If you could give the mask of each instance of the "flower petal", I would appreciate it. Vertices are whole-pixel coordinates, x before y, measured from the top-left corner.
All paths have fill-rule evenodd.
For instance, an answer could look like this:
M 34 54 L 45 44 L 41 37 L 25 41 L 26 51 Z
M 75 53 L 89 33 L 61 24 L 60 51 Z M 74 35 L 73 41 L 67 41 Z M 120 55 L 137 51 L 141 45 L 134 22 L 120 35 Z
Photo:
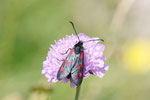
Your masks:
M 72 78 L 71 80 L 70 78 L 70 86 L 71 88 L 75 88 L 76 86 L 73 82 Z
M 73 48 L 76 43 L 79 41 L 77 37 L 78 36 L 72 35 L 70 36 L 66 36 L 66 38 L 61 39 L 57 41 L 56 40 L 54 45 L 51 45 L 50 51 L 48 52 L 48 56 L 47 56 L 45 61 L 43 63 L 43 67 L 42 74 L 45 74 L 45 77 L 48 78 L 48 82 L 57 82 L 57 73 L 60 67 L 63 62 L 63 61 L 67 56 L 69 52 L 66 54 L 61 55 L 63 54 L 61 53 L 65 53 L 69 48 Z M 103 44 L 98 43 L 98 41 L 93 41 L 89 42 L 84 42 L 83 46 L 85 50 L 84 51 L 84 67 L 83 78 L 89 77 L 90 74 L 89 71 L 93 73 L 95 75 L 99 77 L 103 77 L 105 73 L 109 68 L 108 65 L 105 65 L 104 62 L 107 59 L 105 58 L 107 57 L 103 56 L 103 52 L 105 47 Z M 96 38 L 91 38 L 83 33 L 81 33 L 78 35 L 81 41 L 86 41 L 94 39 L 98 39 L 95 37 Z M 70 85 L 71 87 L 75 87 L 75 85 L 71 79 L 70 80 Z M 62 81 L 62 83 L 67 83 L 69 79 L 65 78 Z
M 63 78 L 61 82 L 64 84 L 68 82 L 70 80 L 66 78 L 64 78 L 64 80 Z

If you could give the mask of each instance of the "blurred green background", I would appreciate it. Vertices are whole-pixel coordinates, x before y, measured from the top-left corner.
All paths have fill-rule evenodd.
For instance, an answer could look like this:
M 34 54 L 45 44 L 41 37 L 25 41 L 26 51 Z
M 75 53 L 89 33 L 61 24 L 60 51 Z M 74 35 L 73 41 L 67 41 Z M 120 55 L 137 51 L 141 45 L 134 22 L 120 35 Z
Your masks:
M 61 82 L 53 83 L 48 83 L 44 75 L 41 74 L 42 64 L 46 57 L 49 50 L 50 44 L 54 44 L 54 40 L 57 40 L 73 33 L 74 33 L 69 21 L 73 21 L 78 32 L 82 32 L 91 37 L 99 37 L 104 39 L 106 48 L 105 49 L 104 54 L 107 58 L 106 62 L 111 67 L 102 79 L 94 76 L 89 77 L 83 81 L 80 97 L 80 100 L 150 100 L 150 27 L 150 0 L 74 0 L 25 0 L 0 0 L 0 100 L 73 100 L 75 93 L 75 89 L 70 88 L 69 83 L 65 84 L 61 84 Z

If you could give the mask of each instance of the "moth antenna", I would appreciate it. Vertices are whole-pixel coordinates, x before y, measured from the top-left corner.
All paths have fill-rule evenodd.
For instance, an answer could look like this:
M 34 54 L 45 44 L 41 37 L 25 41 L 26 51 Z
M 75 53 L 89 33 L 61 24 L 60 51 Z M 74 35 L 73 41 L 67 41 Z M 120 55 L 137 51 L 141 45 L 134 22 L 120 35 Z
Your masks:
M 85 41 L 82 43 L 93 41 L 100 41 L 104 42 L 104 40 L 102 39 L 95 39 L 91 40 Z
M 72 21 L 68 21 L 71 23 L 75 33 L 78 38 L 79 42 L 80 40 L 78 36 L 77 32 L 74 25 Z

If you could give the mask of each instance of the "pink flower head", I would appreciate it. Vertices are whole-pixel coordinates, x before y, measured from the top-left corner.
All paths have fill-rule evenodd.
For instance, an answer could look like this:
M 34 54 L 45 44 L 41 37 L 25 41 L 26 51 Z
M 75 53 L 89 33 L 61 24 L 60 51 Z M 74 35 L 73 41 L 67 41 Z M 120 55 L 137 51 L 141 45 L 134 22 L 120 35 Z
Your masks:
M 62 60 L 66 58 L 68 54 L 61 55 L 63 54 L 61 53 L 65 53 L 69 48 L 73 48 L 75 44 L 79 41 L 77 37 L 77 36 L 74 35 L 70 36 L 66 36 L 66 38 L 61 39 L 56 42 L 55 40 L 55 45 L 51 45 L 50 52 L 49 50 L 48 55 L 46 59 L 43 63 L 43 67 L 42 74 L 45 74 L 46 78 L 48 78 L 48 82 L 57 82 L 57 74 L 60 67 L 63 62 Z M 100 77 L 101 79 L 104 75 L 106 70 L 107 71 L 109 69 L 108 65 L 104 64 L 104 61 L 107 59 L 105 58 L 107 57 L 103 56 L 103 52 L 105 47 L 103 44 L 98 43 L 98 41 L 89 41 L 91 42 L 87 42 L 83 43 L 84 51 L 84 67 L 83 78 L 85 78 L 89 76 L 90 74 L 91 73 L 96 76 Z M 85 41 L 91 40 L 94 39 L 98 39 L 96 38 L 91 38 L 82 33 L 81 32 L 78 36 L 79 36 L 80 40 Z M 65 78 L 62 81 L 62 83 L 66 83 L 70 80 L 70 87 L 74 87 L 76 86 L 73 82 L 71 78 L 69 79 Z

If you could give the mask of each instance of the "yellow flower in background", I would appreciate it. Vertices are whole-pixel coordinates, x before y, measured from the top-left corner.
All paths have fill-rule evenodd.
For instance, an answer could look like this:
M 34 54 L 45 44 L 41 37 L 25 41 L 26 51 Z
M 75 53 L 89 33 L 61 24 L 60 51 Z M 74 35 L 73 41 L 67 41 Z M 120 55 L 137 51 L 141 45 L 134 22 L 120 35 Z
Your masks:
M 149 70 L 150 68 L 150 41 L 146 40 L 142 40 L 136 39 L 138 40 L 133 40 L 126 44 L 124 51 L 124 58 L 123 58 L 125 65 L 125 67 L 129 70 L 133 72 L 139 73 L 140 72 L 145 72 Z

